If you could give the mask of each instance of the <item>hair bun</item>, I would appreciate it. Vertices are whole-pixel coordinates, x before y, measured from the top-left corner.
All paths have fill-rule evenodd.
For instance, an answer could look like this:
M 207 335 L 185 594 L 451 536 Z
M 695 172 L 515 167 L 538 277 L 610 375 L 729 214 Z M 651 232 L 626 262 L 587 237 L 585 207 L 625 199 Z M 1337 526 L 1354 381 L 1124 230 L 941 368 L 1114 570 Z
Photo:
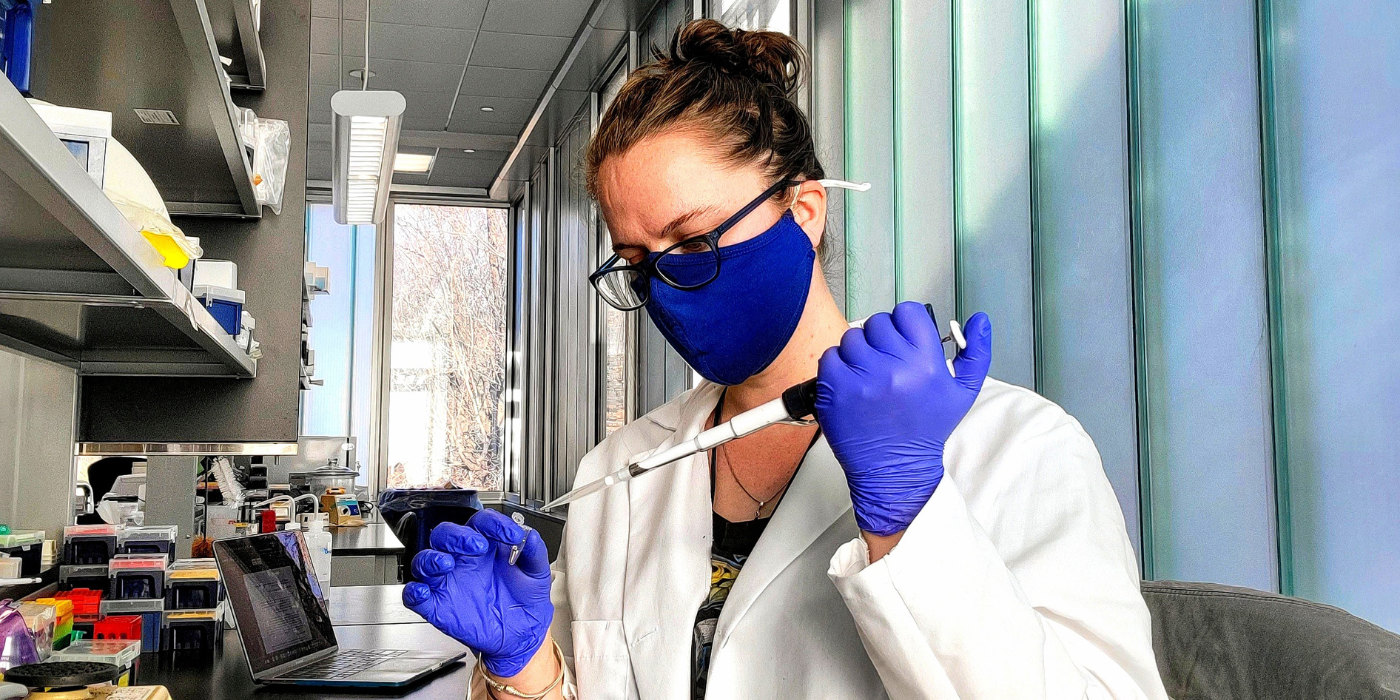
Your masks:
M 785 94 L 790 94 L 796 90 L 802 71 L 804 54 L 800 44 L 788 35 L 776 32 L 731 29 L 712 19 L 692 21 L 685 25 L 673 36 L 669 59 L 678 63 L 697 62 L 707 64 L 725 73 L 751 78 L 762 84 L 773 87 Z

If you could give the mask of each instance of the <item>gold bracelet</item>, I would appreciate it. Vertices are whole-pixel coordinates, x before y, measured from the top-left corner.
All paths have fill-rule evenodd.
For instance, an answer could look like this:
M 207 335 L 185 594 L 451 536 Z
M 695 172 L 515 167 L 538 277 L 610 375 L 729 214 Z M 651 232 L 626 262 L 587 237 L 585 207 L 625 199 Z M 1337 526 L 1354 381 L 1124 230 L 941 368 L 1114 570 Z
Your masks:
M 558 674 L 551 684 L 543 690 L 533 694 L 524 692 L 497 680 L 482 666 L 482 676 L 491 690 L 507 693 L 512 696 L 526 700 L 538 700 L 546 696 L 560 686 L 565 677 L 564 658 L 561 648 L 555 640 L 553 644 L 555 655 L 559 668 Z

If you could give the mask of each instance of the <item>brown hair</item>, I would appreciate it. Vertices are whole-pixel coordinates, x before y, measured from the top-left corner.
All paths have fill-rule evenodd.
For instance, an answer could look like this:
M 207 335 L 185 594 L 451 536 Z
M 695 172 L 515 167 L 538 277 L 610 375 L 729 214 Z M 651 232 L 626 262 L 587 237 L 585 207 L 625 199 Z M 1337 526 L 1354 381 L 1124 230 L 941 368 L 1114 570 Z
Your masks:
M 666 51 L 654 51 L 654 60 L 633 72 L 604 114 L 586 152 L 587 189 L 596 197 L 598 170 L 605 159 L 623 153 L 644 139 L 675 127 L 694 128 L 715 139 L 726 150 L 726 158 L 738 164 L 762 164 L 770 175 L 814 179 L 826 177 L 814 149 L 810 126 L 794 98 L 805 71 L 805 55 L 799 43 L 783 33 L 730 29 L 714 20 L 701 18 L 678 27 Z

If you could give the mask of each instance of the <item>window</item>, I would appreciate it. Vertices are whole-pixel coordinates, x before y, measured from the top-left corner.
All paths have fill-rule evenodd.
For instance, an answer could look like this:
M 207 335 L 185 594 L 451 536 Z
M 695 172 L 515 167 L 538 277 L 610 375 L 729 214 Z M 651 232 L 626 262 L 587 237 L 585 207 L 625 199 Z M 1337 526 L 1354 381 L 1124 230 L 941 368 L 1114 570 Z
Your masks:
M 311 327 L 308 333 L 308 345 L 315 353 L 315 379 L 322 382 L 301 393 L 300 431 L 303 436 L 350 436 L 356 439 L 359 462 L 373 465 L 371 425 L 374 412 L 371 360 L 374 334 L 374 287 L 376 240 L 376 227 L 342 225 L 335 222 L 333 208 L 327 204 L 310 204 L 307 209 L 307 259 L 329 269 L 328 293 L 312 295 L 310 302 Z M 360 470 L 360 484 L 373 483 L 368 470 Z
M 633 314 L 617 310 L 600 299 L 591 289 L 602 319 L 602 332 L 603 395 L 601 399 L 603 410 L 600 440 L 620 428 L 630 419 L 632 410 L 630 370 L 633 359 L 629 349 L 635 345 Z M 599 111 L 604 111 L 620 91 L 628 76 L 624 62 L 603 85 L 599 93 Z M 596 257 L 600 264 L 611 255 L 611 245 L 606 226 L 599 210 L 598 217 L 598 249 Z
M 454 486 L 482 490 L 500 490 L 502 482 L 502 446 L 505 405 L 508 216 L 507 209 L 409 204 L 393 206 L 393 267 L 388 426 L 388 486 L 397 488 Z
M 792 34 L 792 12 L 793 8 L 791 0 L 710 0 L 710 15 L 728 27 L 749 30 L 764 30 Z

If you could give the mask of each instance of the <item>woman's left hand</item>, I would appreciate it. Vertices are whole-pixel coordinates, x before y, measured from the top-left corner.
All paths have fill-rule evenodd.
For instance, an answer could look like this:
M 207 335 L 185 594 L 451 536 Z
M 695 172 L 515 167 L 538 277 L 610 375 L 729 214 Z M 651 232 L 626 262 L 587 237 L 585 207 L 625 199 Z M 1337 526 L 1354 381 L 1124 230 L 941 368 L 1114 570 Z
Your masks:
M 943 477 L 943 445 L 972 406 L 984 382 L 991 362 L 991 324 L 986 314 L 976 313 L 963 328 L 967 345 L 952 362 L 956 377 L 948 369 L 936 323 L 922 305 L 905 301 L 890 314 L 882 313 L 870 317 L 862 327 L 846 331 L 840 346 L 829 349 L 820 359 L 815 414 L 828 442 L 847 475 L 857 523 L 864 532 L 879 536 L 891 536 L 906 529 L 926 504 Z

